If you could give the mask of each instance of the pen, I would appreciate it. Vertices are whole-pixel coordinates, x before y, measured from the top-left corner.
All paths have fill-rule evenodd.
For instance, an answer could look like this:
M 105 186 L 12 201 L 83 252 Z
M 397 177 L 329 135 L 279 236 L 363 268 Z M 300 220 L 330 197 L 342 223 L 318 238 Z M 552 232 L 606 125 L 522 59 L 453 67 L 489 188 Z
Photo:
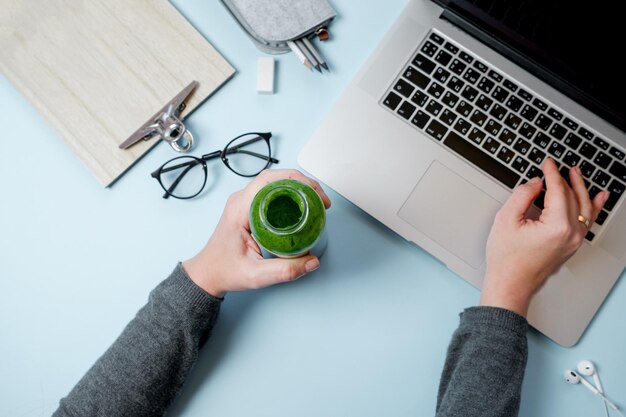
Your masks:
M 327 64 L 322 56 L 313 45 L 309 40 L 308 38 L 304 37 L 303 36 L 302 40 L 305 46 L 309 49 L 321 66 L 327 70 L 329 70 L 329 68 Z
M 292 41 L 287 41 L 287 44 L 293 52 L 303 65 L 309 69 L 313 68 L 312 67 L 312 64 L 307 58 L 297 45 Z
M 320 68 L 320 64 L 315 58 L 311 51 L 305 45 L 302 41 L 303 40 L 296 40 L 295 43 L 298 47 L 304 54 L 311 63 L 313 67 L 314 68 L 319 72 L 321 73 L 322 71 Z

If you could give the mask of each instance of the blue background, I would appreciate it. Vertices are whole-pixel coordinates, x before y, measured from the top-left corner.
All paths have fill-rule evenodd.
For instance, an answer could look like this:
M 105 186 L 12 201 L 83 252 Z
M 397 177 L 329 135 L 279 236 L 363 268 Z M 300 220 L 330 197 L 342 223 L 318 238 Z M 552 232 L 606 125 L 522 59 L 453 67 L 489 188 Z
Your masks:
M 235 176 L 217 160 L 210 165 L 211 178 L 203 195 L 192 201 L 163 200 L 159 186 L 148 174 L 175 153 L 161 143 L 110 189 L 103 189 L 72 152 L 5 78 L 0 77 L 0 339 L 0 416 L 47 416 L 110 344 L 145 301 L 150 290 L 169 274 L 177 262 L 194 255 L 211 235 L 228 195 L 245 186 L 248 180 Z M 319 270 L 299 281 L 252 292 L 228 294 L 214 333 L 172 409 L 172 416 L 382 416 L 434 416 L 438 382 L 448 342 L 463 308 L 478 303 L 479 293 L 424 251 L 402 239 L 327 188 L 333 204 L 328 214 L 329 247 Z M 177 0 L 174 4 L 237 70 L 237 74 L 187 120 L 198 141 L 194 155 L 220 149 L 230 138 L 247 131 L 273 131 L 273 146 L 282 167 L 297 167 L 297 153 L 406 4 L 406 0 L 332 1 L 339 14 L 331 29 L 333 39 L 320 47 L 333 72 L 322 75 L 307 71 L 292 54 L 277 56 L 276 95 L 266 96 L 255 93 L 257 51 L 218 1 Z M 578 345 L 570 349 L 561 348 L 533 330 L 529 334 L 529 357 L 520 416 L 602 415 L 600 401 L 580 386 L 572 387 L 563 382 L 562 372 L 584 358 L 595 360 L 608 396 L 619 405 L 626 406 L 623 316 L 626 311 L 626 284 L 619 281 Z

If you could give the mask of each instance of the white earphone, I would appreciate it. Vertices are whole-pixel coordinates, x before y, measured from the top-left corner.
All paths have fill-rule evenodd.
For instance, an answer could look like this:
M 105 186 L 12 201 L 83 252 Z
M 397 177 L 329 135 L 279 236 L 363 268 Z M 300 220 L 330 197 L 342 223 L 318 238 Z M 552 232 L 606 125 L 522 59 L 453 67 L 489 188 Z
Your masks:
M 579 374 L 585 376 L 589 377 L 593 377 L 595 387 L 602 395 L 604 392 L 599 378 L 599 374 L 596 369 L 594 364 L 588 360 L 583 360 L 578 363 L 577 368 Z M 604 400 L 602 404 L 605 416 L 608 417 L 608 412 L 606 404 Z
M 619 410 L 616 405 L 609 401 L 597 388 L 592 385 L 584 378 L 583 378 L 577 373 L 571 370 L 565 370 L 564 375 L 565 381 L 573 385 L 581 383 L 594 394 L 600 396 L 607 405 L 618 413 L 623 416 L 623 414 Z

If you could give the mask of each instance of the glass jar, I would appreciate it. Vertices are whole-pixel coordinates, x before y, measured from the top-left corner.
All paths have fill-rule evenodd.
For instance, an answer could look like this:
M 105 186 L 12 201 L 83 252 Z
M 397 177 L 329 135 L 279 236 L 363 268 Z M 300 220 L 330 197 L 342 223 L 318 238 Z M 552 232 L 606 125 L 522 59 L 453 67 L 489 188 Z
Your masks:
M 249 215 L 251 234 L 261 249 L 263 256 L 267 258 L 271 257 L 292 258 L 303 256 L 310 253 L 319 257 L 324 252 L 326 245 L 325 220 L 325 209 L 323 201 L 313 188 L 299 181 L 291 179 L 282 179 L 271 183 L 262 188 L 253 199 L 250 209 Z

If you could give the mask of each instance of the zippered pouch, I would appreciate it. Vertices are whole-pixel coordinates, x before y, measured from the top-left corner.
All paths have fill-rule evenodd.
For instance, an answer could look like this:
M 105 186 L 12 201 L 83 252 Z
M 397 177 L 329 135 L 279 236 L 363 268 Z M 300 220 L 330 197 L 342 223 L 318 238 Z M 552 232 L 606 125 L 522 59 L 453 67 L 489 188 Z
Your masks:
M 326 0 L 221 0 L 223 3 L 259 49 L 266 53 L 275 54 L 290 52 L 287 42 L 305 37 L 309 37 L 326 28 L 337 14 Z

